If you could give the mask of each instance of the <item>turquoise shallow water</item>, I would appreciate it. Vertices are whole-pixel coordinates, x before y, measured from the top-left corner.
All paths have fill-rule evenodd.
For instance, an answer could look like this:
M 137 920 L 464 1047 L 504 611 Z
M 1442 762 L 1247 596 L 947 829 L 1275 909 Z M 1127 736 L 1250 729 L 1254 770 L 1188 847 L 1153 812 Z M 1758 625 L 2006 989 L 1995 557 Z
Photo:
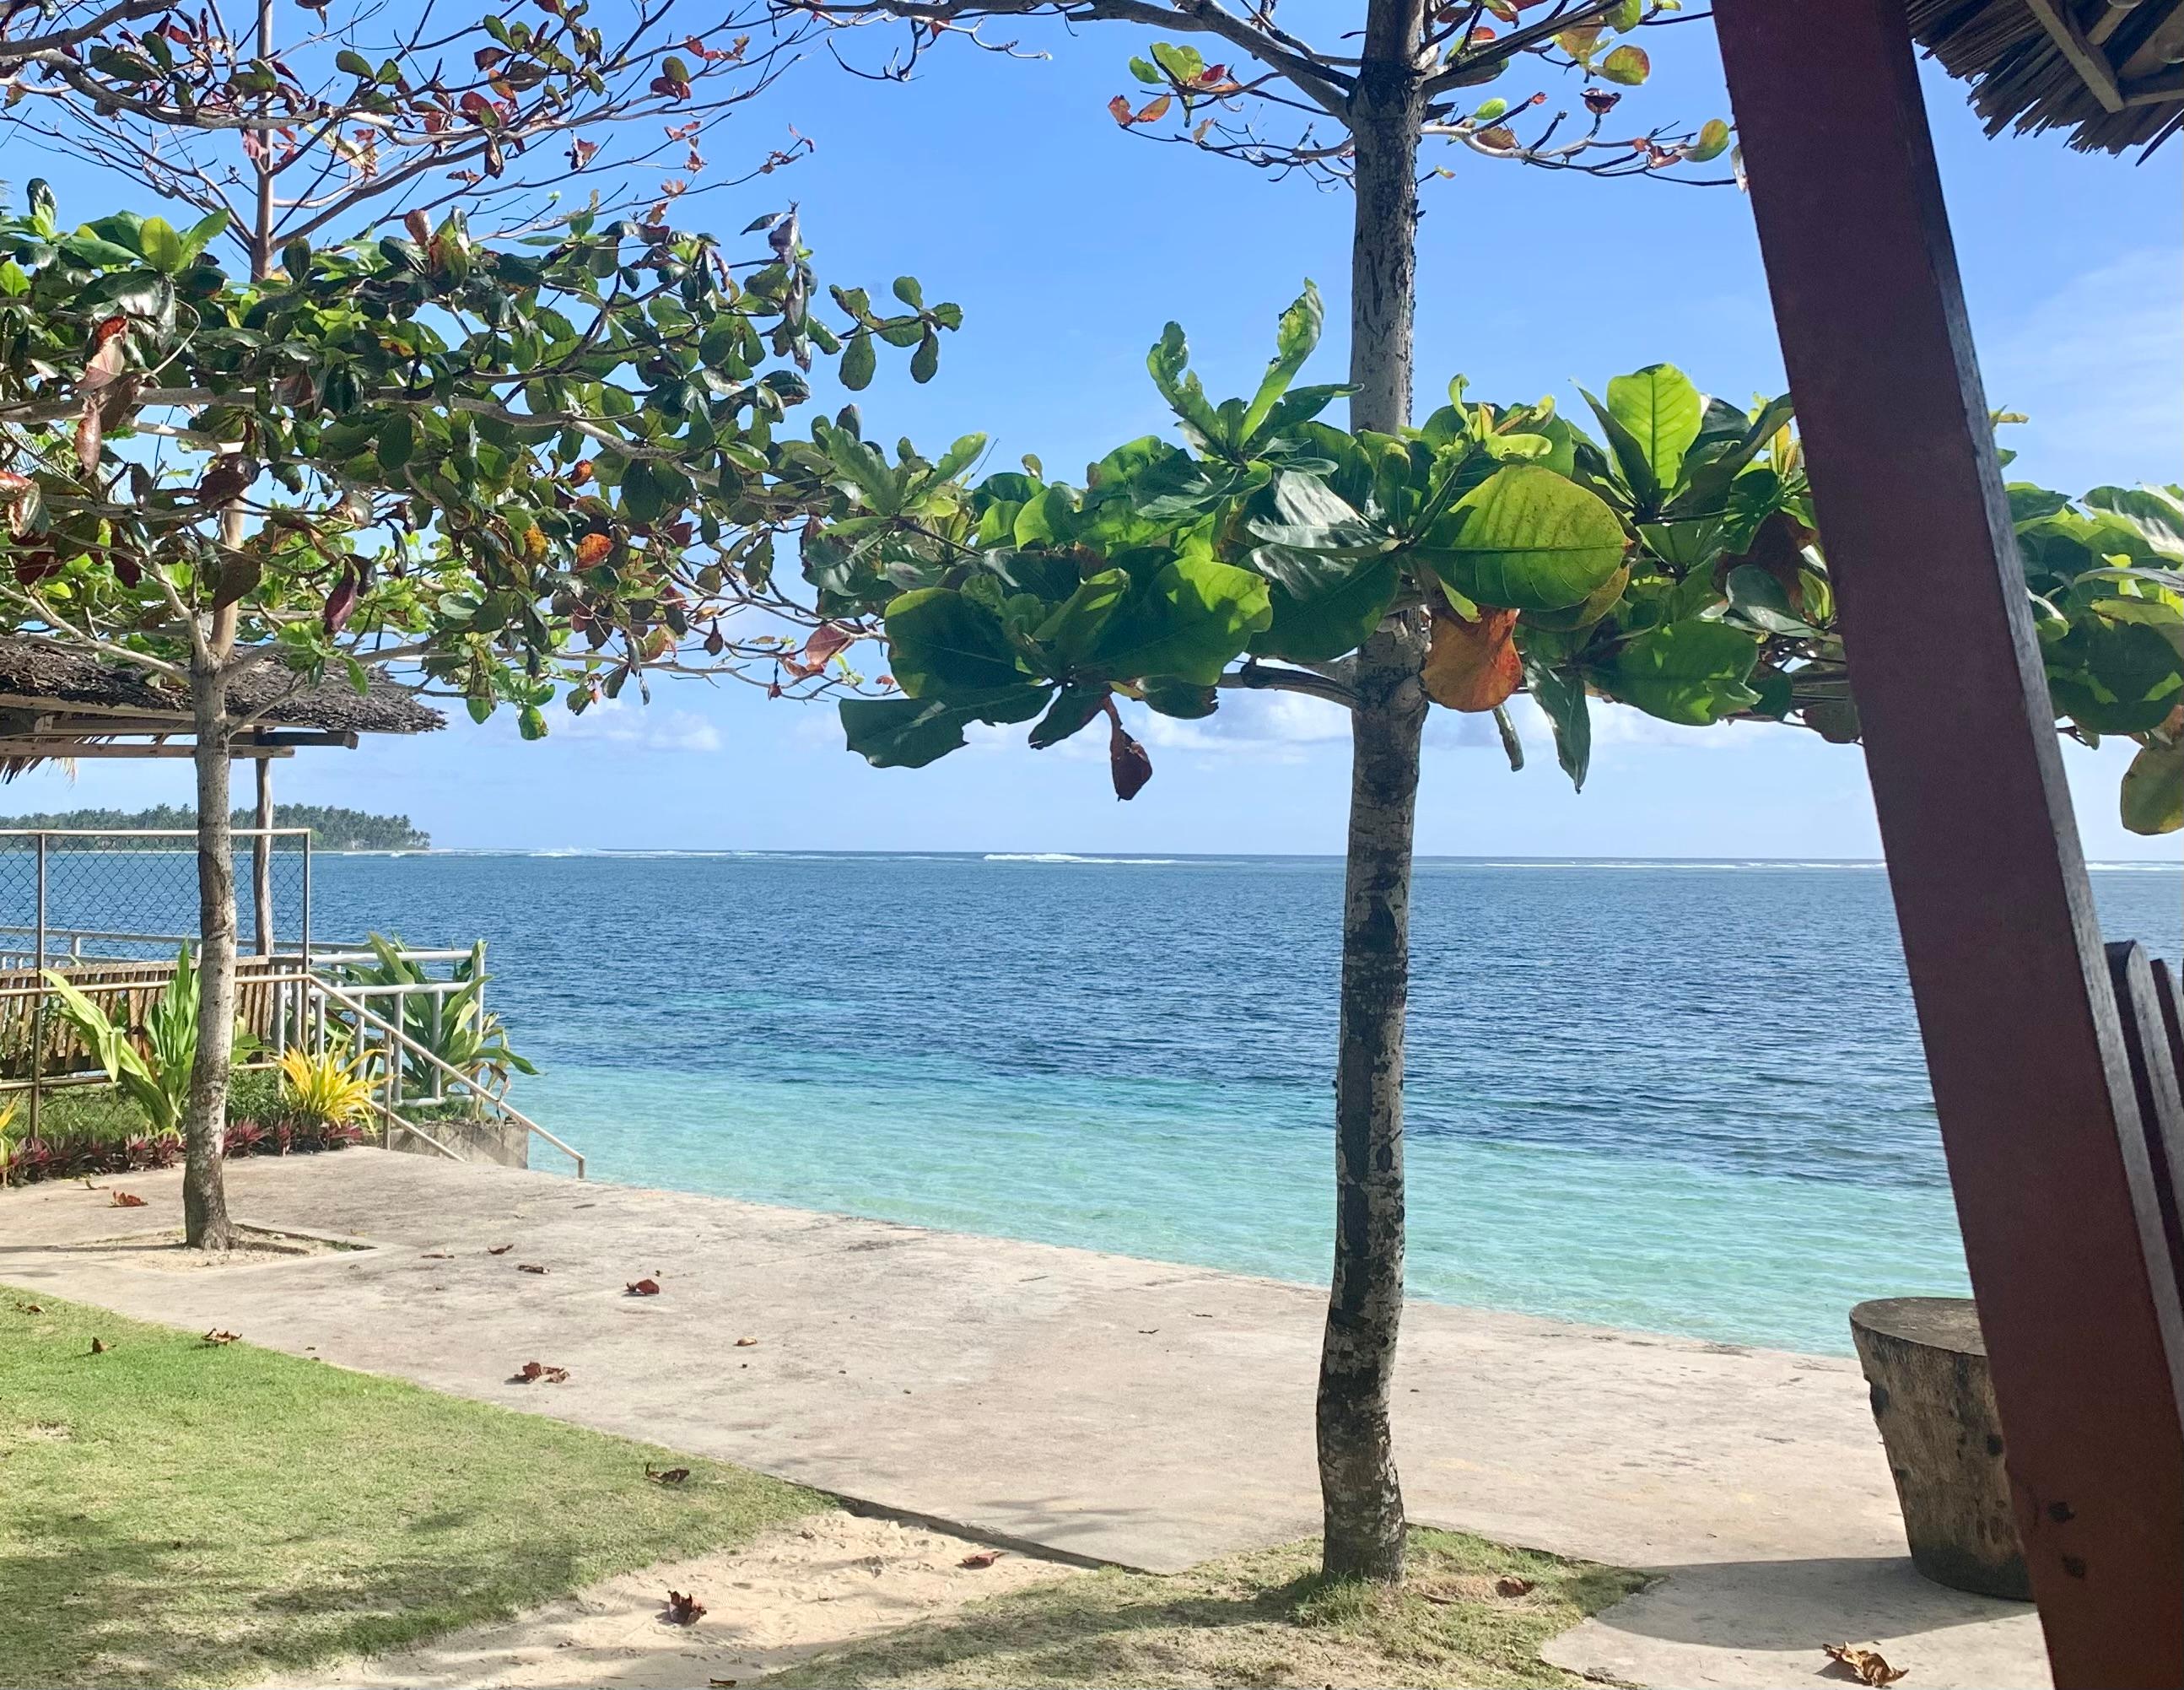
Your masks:
M 587 1152 L 594 1175 L 1319 1281 L 1331 1230 L 1329 1107 L 1340 864 L 1323 858 L 1096 862 L 1061 857 L 663 856 L 332 857 L 319 871 L 320 931 L 391 928 L 417 941 L 482 933 L 493 945 L 495 1001 L 546 1073 L 518 1092 L 523 1107 Z M 1865 865 L 1498 863 L 1424 862 L 1416 885 L 1408 1133 L 1411 1288 L 1416 1296 L 1723 1340 L 1840 1353 L 1848 1305 L 1867 1296 L 1962 1291 L 1964 1269 L 1883 876 Z M 2155 867 L 2096 871 L 2104 925 L 2174 957 L 2184 945 L 2184 872 Z

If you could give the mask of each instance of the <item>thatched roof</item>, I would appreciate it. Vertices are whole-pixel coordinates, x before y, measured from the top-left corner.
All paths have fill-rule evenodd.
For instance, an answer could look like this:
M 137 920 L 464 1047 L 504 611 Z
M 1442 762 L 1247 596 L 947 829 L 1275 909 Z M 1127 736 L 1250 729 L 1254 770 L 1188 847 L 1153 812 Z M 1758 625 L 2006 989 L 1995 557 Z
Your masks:
M 2070 128 L 2072 148 L 2117 153 L 2142 144 L 2149 151 L 2184 125 L 2184 0 L 1908 0 L 1912 32 L 1953 75 L 1973 83 L 1971 99 L 1992 136 L 2013 125 L 2020 132 Z
M 0 746 L 30 733 L 42 737 L 189 736 L 194 732 L 188 700 L 179 687 L 147 670 L 34 639 L 0 637 Z M 335 737 L 370 733 L 412 734 L 440 728 L 446 720 L 383 673 L 374 672 L 361 695 L 342 677 L 315 683 L 276 664 L 265 664 L 247 671 L 232 689 L 232 712 L 250 720 L 250 731 L 261 734 L 288 730 Z

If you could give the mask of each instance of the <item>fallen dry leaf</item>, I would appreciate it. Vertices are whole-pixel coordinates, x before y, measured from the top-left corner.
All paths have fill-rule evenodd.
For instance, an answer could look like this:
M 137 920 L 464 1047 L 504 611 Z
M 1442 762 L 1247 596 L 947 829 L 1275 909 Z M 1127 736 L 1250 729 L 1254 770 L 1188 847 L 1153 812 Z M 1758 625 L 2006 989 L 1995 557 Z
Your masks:
M 1518 1598 L 1529 1593 L 1535 1587 L 1533 1581 L 1513 1575 L 1505 1575 L 1497 1579 L 1495 1588 L 1497 1594 L 1505 1598 Z
M 754 1336 L 745 1336 L 736 1339 L 734 1347 L 754 1347 L 758 1344 L 759 1340 Z
M 531 1383 L 542 1382 L 554 1384 L 566 1382 L 569 1377 L 567 1368 L 547 1364 L 533 1360 L 524 1364 L 511 1378 L 510 1382 Z
M 518 1271 L 528 1274 L 543 1275 L 550 1271 L 546 1265 L 531 1263 L 518 1264 Z
M 30 1314 L 41 1314 L 44 1313 L 42 1305 L 18 1302 L 14 1305 L 17 1311 Z
M 711 1690 L 737 1690 L 739 1681 L 733 1678 L 726 1678 L 714 1677 L 708 1680 Z
M 92 1340 L 90 1353 L 95 1355 L 105 1353 L 109 1347 L 100 1337 L 94 1336 Z
M 239 1341 L 240 1335 L 233 1331 L 222 1329 L 212 1329 L 203 1334 L 203 1341 L 209 1345 L 227 1345 Z
M 1907 1676 L 1908 1669 L 1895 1668 L 1874 1648 L 1858 1644 L 1846 1643 L 1824 1646 L 1824 1654 L 1863 1684 L 1870 1687 L 1886 1687 Z
M 648 1464 L 644 1473 L 648 1479 L 659 1484 L 671 1486 L 681 1484 L 690 1476 L 690 1470 L 685 1467 L 676 1467 L 662 1470 L 655 1470 Z
M 420 1259 L 432 1259 L 442 1260 L 451 1259 L 450 1252 L 423 1252 Z
M 117 1190 L 112 1192 L 109 1202 L 111 1207 L 132 1208 L 146 1206 L 146 1200 L 140 1196 L 129 1192 Z
M 488 1247 L 487 1253 L 490 1255 L 498 1256 L 507 1253 L 513 1249 L 512 1243 L 505 1243 Z
M 960 1559 L 959 1567 L 975 1570 L 991 1566 L 1006 1552 L 993 1549 L 969 1553 Z
M 671 1589 L 667 1593 L 666 1611 L 663 1616 L 669 1623 L 683 1626 L 692 1625 L 707 1611 L 705 1604 L 693 1593 L 678 1592 Z
M 626 1288 L 627 1295 L 641 1297 L 649 1297 L 660 1294 L 660 1288 L 656 1280 L 648 1277 L 627 1284 Z

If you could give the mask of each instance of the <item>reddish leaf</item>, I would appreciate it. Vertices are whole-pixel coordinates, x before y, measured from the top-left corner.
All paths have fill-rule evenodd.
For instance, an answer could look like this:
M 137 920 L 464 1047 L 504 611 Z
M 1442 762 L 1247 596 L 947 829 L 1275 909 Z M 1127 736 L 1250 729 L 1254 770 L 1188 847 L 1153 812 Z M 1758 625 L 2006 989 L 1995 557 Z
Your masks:
M 1457 711 L 1477 712 L 1492 710 L 1506 701 L 1522 683 L 1522 664 L 1513 639 L 1517 612 L 1510 610 L 1485 610 L 1475 622 L 1451 614 L 1436 614 L 1433 620 L 1430 645 L 1422 678 L 1429 696 L 1436 703 Z
M 682 1626 L 694 1625 L 707 1610 L 705 1605 L 693 1593 L 678 1592 L 671 1589 L 667 1593 L 666 1610 L 662 1617 L 669 1623 Z
M 1134 124 L 1141 125 L 1156 122 L 1166 114 L 1172 104 L 1172 98 L 1165 93 L 1156 97 L 1138 110 L 1132 120 Z
M 1119 125 L 1128 128 L 1134 121 L 1134 112 L 1129 98 L 1125 95 L 1117 94 L 1107 103 L 1107 109 Z
M 613 541 L 609 535 L 595 533 L 584 536 L 578 543 L 576 553 L 577 562 L 580 567 L 594 567 L 605 562 L 613 549 Z
M 1588 110 L 1596 115 L 1604 115 L 1613 109 L 1622 97 L 1618 92 L 1590 86 L 1583 91 L 1581 98 Z
M 566 1382 L 569 1377 L 568 1369 L 545 1364 L 534 1360 L 523 1364 L 511 1378 L 510 1382 L 529 1384 L 542 1382 L 554 1384 Z
M 815 631 L 806 641 L 802 655 L 802 662 L 815 671 L 824 667 L 833 657 L 852 643 L 855 636 L 851 632 L 828 622 Z
M 146 1200 L 140 1196 L 117 1189 L 111 1193 L 109 1206 L 121 1208 L 134 1208 L 146 1206 Z
M 1111 776 L 1117 799 L 1125 802 L 1134 798 L 1152 777 L 1153 767 L 1143 745 L 1125 731 L 1110 701 L 1111 733 L 1110 752 Z
M 959 1567 L 977 1570 L 992 1566 L 1006 1552 L 995 1549 L 988 1549 L 967 1554 L 959 1560 Z
M 1497 1594 L 1505 1598 L 1519 1598 L 1529 1593 L 1535 1587 L 1533 1581 L 1514 1575 L 1505 1575 L 1497 1579 L 1495 1588 Z
M 412 209 L 404 218 L 405 227 L 414 241 L 421 247 L 429 248 L 432 238 L 432 226 L 428 216 L 422 209 Z
M 660 1295 L 660 1288 L 656 1280 L 648 1277 L 627 1284 L 627 1294 L 639 1297 L 649 1297 Z
M 203 1334 L 203 1341 L 206 1345 L 222 1346 L 238 1341 L 240 1335 L 235 1332 L 221 1329 L 212 1329 Z
M 340 580 L 328 595 L 322 609 L 322 627 L 328 637 L 338 634 L 354 612 L 359 595 L 359 582 L 354 571 L 345 567 Z

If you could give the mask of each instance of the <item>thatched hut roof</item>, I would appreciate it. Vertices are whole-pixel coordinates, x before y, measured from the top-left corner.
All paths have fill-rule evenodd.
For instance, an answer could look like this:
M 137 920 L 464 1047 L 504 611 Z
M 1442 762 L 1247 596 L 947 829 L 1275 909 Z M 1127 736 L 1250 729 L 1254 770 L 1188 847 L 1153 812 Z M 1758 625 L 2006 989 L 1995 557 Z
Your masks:
M 0 767 L 11 774 L 46 757 L 187 756 L 195 731 L 189 701 L 180 687 L 148 670 L 32 639 L 0 636 Z M 362 694 L 343 677 L 313 683 L 292 671 L 269 663 L 248 671 L 232 688 L 232 712 L 248 724 L 237 741 L 238 756 L 281 756 L 304 745 L 353 745 L 363 733 L 411 734 L 439 729 L 446 719 L 382 672 L 373 672 Z
M 1992 136 L 2013 125 L 2020 133 L 2067 127 L 2072 148 L 2117 153 L 2140 145 L 2150 151 L 2184 125 L 2184 0 L 1908 0 L 1912 34 L 1953 75 L 1972 82 L 1972 102 Z

